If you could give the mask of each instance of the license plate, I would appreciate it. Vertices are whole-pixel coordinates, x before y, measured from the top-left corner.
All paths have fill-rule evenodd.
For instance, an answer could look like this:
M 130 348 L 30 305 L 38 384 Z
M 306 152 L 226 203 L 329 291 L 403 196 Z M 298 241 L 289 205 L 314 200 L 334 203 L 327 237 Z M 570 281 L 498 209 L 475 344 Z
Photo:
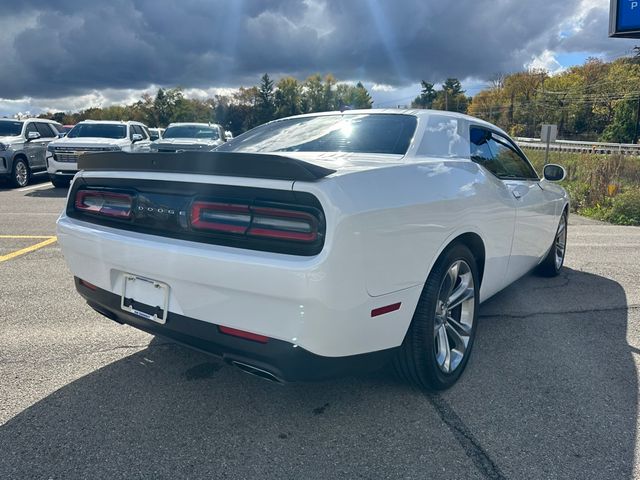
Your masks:
M 123 290 L 121 300 L 121 309 L 146 319 L 162 324 L 166 322 L 168 312 L 169 286 L 162 282 L 130 274 L 124 274 Z

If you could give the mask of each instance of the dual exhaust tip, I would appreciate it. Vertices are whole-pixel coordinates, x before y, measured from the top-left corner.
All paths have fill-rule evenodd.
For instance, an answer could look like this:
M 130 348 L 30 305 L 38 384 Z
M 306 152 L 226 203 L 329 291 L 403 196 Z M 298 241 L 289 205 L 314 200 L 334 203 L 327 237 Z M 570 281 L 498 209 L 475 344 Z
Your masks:
M 280 385 L 285 384 L 282 380 L 272 373 L 261 368 L 236 360 L 230 360 L 229 363 L 246 373 Z M 92 302 L 87 302 L 91 308 L 100 314 L 120 324 L 124 324 L 115 314 L 108 310 L 100 307 Z
M 230 363 L 241 370 L 246 373 L 263 379 L 275 383 L 282 385 L 284 382 L 279 378 L 270 372 L 255 366 L 251 365 L 235 360 L 231 360 Z

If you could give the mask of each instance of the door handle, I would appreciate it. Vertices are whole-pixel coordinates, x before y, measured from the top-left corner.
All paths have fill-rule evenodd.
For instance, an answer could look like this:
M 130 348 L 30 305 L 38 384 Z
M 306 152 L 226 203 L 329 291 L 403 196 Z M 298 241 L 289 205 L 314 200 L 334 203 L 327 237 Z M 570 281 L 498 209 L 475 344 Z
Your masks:
M 512 190 L 512 193 L 513 195 L 516 199 L 520 199 L 522 195 L 516 190 Z

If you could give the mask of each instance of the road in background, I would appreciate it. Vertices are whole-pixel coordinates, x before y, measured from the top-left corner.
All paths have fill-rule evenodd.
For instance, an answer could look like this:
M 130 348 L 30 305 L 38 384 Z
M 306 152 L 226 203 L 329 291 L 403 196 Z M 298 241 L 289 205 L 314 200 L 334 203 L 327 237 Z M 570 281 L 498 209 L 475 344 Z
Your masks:
M 636 456 L 638 403 L 637 359 L 640 353 L 640 228 L 607 225 L 573 216 L 570 221 L 567 268 L 554 280 L 527 276 L 483 305 L 473 356 L 460 382 L 446 393 L 430 395 L 413 390 L 388 372 L 318 383 L 278 386 L 245 374 L 212 358 L 107 320 L 89 309 L 77 294 L 56 242 L 0 263 L 0 479 L 143 478 L 480 478 L 632 478 L 640 472 Z M 35 244 L 55 234 L 55 219 L 63 207 L 66 192 L 42 183 L 27 191 L 0 190 L 0 234 L 17 238 L 0 238 L 0 257 Z

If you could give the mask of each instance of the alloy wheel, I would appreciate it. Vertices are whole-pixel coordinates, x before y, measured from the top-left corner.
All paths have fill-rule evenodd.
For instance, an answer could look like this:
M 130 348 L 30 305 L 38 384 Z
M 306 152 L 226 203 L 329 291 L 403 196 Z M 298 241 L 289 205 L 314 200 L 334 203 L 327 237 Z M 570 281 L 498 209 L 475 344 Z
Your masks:
M 441 371 L 447 374 L 454 372 L 461 363 L 467 351 L 473 327 L 476 291 L 471 268 L 465 260 L 457 260 L 448 269 L 441 284 L 436 306 L 434 329 L 435 352 L 436 362 Z
M 555 256 L 555 263 L 556 269 L 560 269 L 563 263 L 566 247 L 567 232 L 566 223 L 566 215 L 563 215 L 561 221 L 559 225 L 554 244 Z
M 15 169 L 15 177 L 16 183 L 20 186 L 26 186 L 28 179 L 28 171 L 26 165 L 21 161 L 16 164 Z

